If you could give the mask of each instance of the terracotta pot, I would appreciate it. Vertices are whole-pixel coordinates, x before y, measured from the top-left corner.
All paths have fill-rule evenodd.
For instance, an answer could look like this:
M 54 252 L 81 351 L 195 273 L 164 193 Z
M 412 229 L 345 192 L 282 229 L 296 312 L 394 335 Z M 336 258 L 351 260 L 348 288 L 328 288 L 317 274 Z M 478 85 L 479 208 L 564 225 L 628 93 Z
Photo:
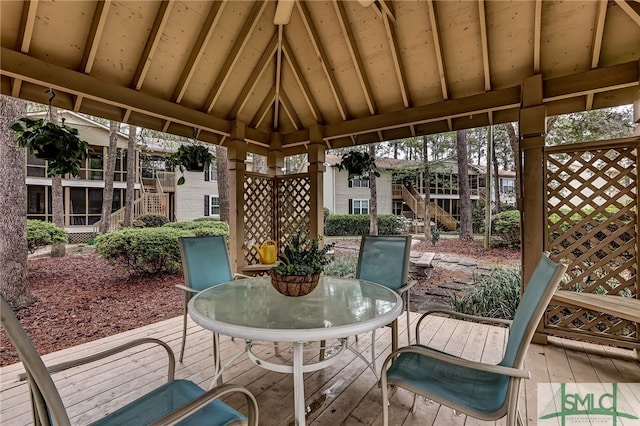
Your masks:
M 310 274 L 305 276 L 287 275 L 279 275 L 271 272 L 271 284 L 277 291 L 286 296 L 293 296 L 293 297 L 306 295 L 312 292 L 318 285 L 320 274 Z

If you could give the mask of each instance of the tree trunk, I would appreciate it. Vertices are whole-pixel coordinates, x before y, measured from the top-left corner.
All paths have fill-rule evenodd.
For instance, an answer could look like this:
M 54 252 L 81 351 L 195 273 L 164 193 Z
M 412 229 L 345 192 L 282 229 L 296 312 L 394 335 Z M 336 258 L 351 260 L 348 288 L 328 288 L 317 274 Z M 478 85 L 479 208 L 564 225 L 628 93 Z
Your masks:
M 266 159 L 266 157 L 261 155 L 255 154 L 253 154 L 253 168 L 252 170 L 257 173 L 261 173 L 266 174 L 268 171 Z
M 376 177 L 372 170 L 369 173 L 370 199 L 369 205 L 370 221 L 370 235 L 374 236 L 378 235 L 378 226 L 377 203 L 377 198 Z M 369 156 L 375 160 L 375 144 L 369 144 L 368 149 Z
M 105 233 L 109 232 L 111 225 L 110 223 L 112 211 L 115 167 L 117 158 L 117 144 L 119 123 L 114 121 L 110 121 L 109 130 L 109 145 L 107 155 L 106 169 L 104 177 L 104 182 L 105 186 L 103 191 L 102 212 L 100 231 L 101 233 Z
M 456 145 L 457 149 L 458 171 L 458 179 L 460 203 L 460 233 L 459 238 L 462 240 L 472 240 L 473 236 L 470 194 L 467 155 L 467 143 L 465 130 L 456 131 L 457 141 Z
M 521 181 L 521 175 L 522 171 L 521 166 L 521 157 L 519 145 L 519 139 L 515 128 L 513 123 L 504 123 L 509 139 L 510 144 L 513 154 L 515 165 L 515 184 L 516 198 L 518 201 L 518 208 L 520 208 L 520 202 L 522 194 Z
M 423 180 L 424 184 L 425 204 L 424 231 L 424 236 L 426 241 L 432 241 L 432 235 L 430 215 L 430 171 L 428 153 L 428 137 L 423 135 L 422 138 L 423 160 L 423 169 L 424 176 Z
M 65 227 L 64 202 L 64 194 L 62 184 L 62 175 L 56 175 L 52 177 L 52 215 L 53 223 L 57 226 L 64 229 Z M 66 248 L 65 244 L 55 244 L 51 246 L 51 257 L 64 257 L 66 253 Z M 58 110 L 54 107 L 50 107 L 50 121 L 58 125 Z
M 10 305 L 16 308 L 27 306 L 32 303 L 33 299 L 27 286 L 27 254 L 26 221 L 26 187 L 24 182 L 26 149 L 18 148 L 15 141 L 15 134 L 9 127 L 20 118 L 26 116 L 26 102 L 15 98 L 0 95 L 0 201 L 3 213 L 0 218 L 0 291 Z
M 499 213 L 501 209 L 500 191 L 499 178 L 498 167 L 498 163 L 495 146 L 496 143 L 492 144 L 493 150 L 492 148 L 491 156 L 493 167 L 493 182 L 495 190 L 494 189 L 495 199 L 495 205 L 493 209 L 493 213 Z M 490 200 L 487 200 L 487 203 L 490 204 Z
M 136 163 L 136 149 L 137 127 L 130 125 L 129 128 L 129 133 L 127 151 L 127 175 L 125 201 L 125 208 L 124 227 L 133 227 L 135 192 L 135 184 L 137 172 Z
M 220 220 L 229 223 L 230 217 L 230 206 L 229 191 L 230 183 L 227 152 L 226 148 L 218 145 L 216 149 L 217 183 L 218 183 L 218 194 L 220 206 Z

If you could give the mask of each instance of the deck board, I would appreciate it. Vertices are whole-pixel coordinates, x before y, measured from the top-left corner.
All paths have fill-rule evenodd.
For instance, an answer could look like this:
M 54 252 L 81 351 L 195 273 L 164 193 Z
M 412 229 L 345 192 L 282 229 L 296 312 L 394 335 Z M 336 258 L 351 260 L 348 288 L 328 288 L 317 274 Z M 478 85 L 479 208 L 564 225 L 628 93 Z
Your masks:
M 166 356 L 160 349 L 144 346 L 129 350 L 125 355 L 58 373 L 53 376 L 69 412 L 73 424 L 84 425 L 125 404 L 141 393 L 161 384 L 166 378 Z M 531 346 L 525 364 L 533 379 L 525 381 L 521 389 L 520 405 L 523 416 L 528 424 L 535 424 L 537 416 L 537 383 L 564 382 L 640 382 L 640 362 L 634 359 L 632 351 L 560 339 L 551 339 L 553 344 L 545 346 L 535 344 Z M 322 370 L 305 374 L 305 397 L 310 408 L 308 425 L 381 425 L 380 391 L 373 373 L 355 354 L 347 350 L 338 362 Z M 474 360 L 497 362 L 506 343 L 506 329 L 480 324 L 472 324 L 441 317 L 431 317 L 421 323 L 421 343 Z M 247 386 L 255 395 L 260 406 L 261 426 L 289 426 L 293 421 L 293 392 L 291 375 L 267 371 L 251 362 L 242 354 L 224 373 L 225 381 Z M 416 413 L 410 413 L 413 395 L 402 389 L 391 389 L 390 424 L 399 426 L 420 425 L 503 425 L 504 421 L 486 422 L 455 415 L 452 410 L 430 401 L 418 400 Z M 43 356 L 43 360 L 49 365 L 92 353 L 142 336 L 159 338 L 168 343 L 177 354 L 180 348 L 182 317 L 167 320 Z M 0 368 L 0 423 L 18 426 L 32 424 L 27 384 L 16 379 L 22 368 L 20 363 Z M 176 377 L 190 379 L 206 388 L 210 385 L 213 375 L 211 333 L 190 322 L 184 363 L 176 363 Z M 376 331 L 376 357 L 378 370 L 390 351 L 391 335 L 388 327 Z M 221 344 L 223 362 L 244 348 L 244 341 L 222 337 Z M 369 359 L 371 333 L 350 339 L 350 345 Z M 265 358 L 276 360 L 274 347 L 270 342 L 255 349 Z M 400 345 L 406 344 L 406 320 L 399 318 Z M 240 410 L 245 405 L 242 397 L 232 396 L 225 401 Z M 318 357 L 317 344 L 304 354 L 306 360 Z M 290 350 L 283 344 L 281 358 L 290 357 Z M 413 313 L 411 327 L 415 327 L 419 316 Z

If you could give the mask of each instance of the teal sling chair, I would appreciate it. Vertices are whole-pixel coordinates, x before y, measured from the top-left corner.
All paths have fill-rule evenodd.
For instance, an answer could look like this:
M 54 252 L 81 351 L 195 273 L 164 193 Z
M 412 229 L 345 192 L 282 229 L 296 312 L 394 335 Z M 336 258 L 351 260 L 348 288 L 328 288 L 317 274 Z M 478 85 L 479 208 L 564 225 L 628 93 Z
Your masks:
M 214 425 L 223 426 L 234 424 L 258 425 L 258 407 L 254 396 L 244 387 L 229 384 L 213 388 L 207 391 L 189 380 L 174 380 L 175 360 L 173 352 L 168 345 L 157 339 L 147 338 L 137 339 L 114 348 L 86 357 L 47 368 L 4 297 L 0 297 L 0 315 L 2 326 L 15 347 L 24 366 L 31 394 L 34 424 L 48 426 L 67 426 L 71 424 L 67 411 L 50 374 L 99 360 L 113 355 L 139 345 L 150 344 L 158 345 L 166 351 L 168 358 L 168 382 L 92 424 L 102 426 L 111 425 L 118 426 L 167 425 L 171 424 L 188 425 Z M 247 399 L 248 418 L 218 399 L 233 393 L 240 393 Z
M 415 411 L 416 399 L 419 395 L 451 408 L 458 412 L 482 420 L 496 420 L 507 416 L 507 426 L 522 425 L 522 419 L 518 411 L 518 398 L 521 379 L 530 377 L 529 372 L 523 369 L 526 354 L 535 330 L 564 274 L 566 266 L 552 262 L 547 256 L 543 255 L 532 276 L 518 305 L 513 321 L 480 317 L 442 310 L 436 310 L 425 313 L 420 319 L 416 327 L 416 344 L 401 348 L 388 356 L 382 367 L 381 380 L 383 412 L 383 425 L 389 425 L 389 399 L 388 386 L 400 387 L 415 393 L 412 411 Z M 419 332 L 421 321 L 433 313 L 445 314 L 463 319 L 509 326 L 509 335 L 502 361 L 496 365 L 468 360 L 420 345 Z
M 184 310 L 182 342 L 179 361 L 182 362 L 185 350 L 188 312 L 188 303 L 192 296 L 206 289 L 237 278 L 247 277 L 239 274 L 233 274 L 230 263 L 225 236 L 206 236 L 204 237 L 180 237 L 178 241 L 181 254 L 184 277 L 184 285 L 175 285 L 184 291 Z M 219 372 L 219 340 L 218 335 L 214 332 L 214 358 L 217 364 L 215 370 Z

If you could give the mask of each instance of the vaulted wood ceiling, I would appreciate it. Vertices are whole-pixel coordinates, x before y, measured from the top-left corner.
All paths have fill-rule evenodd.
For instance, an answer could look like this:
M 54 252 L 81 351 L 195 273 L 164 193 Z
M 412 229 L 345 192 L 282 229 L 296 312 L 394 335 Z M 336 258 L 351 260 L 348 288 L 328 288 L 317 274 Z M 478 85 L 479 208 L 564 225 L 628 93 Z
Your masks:
M 549 115 L 631 103 L 638 95 L 640 48 L 640 3 L 632 0 L 591 1 L 386 1 L 176 1 L 1 1 L 1 93 L 46 104 L 48 87 L 56 90 L 55 106 L 190 137 L 196 127 L 202 141 L 228 144 L 232 121 L 244 123 L 250 152 L 267 153 L 274 131 L 281 134 L 285 154 L 304 152 L 310 129 L 320 124 L 327 147 L 339 147 L 517 120 L 523 79 L 541 73 L 544 83 L 543 94 Z

